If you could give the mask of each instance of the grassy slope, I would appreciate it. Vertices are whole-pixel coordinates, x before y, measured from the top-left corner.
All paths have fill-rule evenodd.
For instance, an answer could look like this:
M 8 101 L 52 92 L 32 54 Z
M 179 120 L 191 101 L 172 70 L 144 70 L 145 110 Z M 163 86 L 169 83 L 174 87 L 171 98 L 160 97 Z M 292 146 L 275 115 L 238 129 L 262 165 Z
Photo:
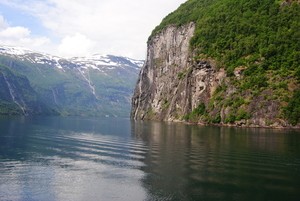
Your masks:
M 41 102 L 38 98 L 37 94 L 31 86 L 27 77 L 16 72 L 12 70 L 1 64 L 0 65 L 0 115 L 14 114 L 23 115 L 24 113 L 18 105 L 13 101 L 12 97 L 12 93 L 15 99 L 23 108 L 26 112 L 26 114 L 34 114 L 38 115 L 45 114 L 56 114 L 51 111 L 44 105 Z M 7 83 L 8 82 L 13 91 L 12 92 L 11 93 Z

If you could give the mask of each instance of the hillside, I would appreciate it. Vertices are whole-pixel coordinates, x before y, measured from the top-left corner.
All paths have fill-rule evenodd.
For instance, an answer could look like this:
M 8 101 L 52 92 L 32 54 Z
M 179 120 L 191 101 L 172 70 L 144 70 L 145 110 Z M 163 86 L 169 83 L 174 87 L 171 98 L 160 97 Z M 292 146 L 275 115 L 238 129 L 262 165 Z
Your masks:
M 130 100 L 138 73 L 143 63 L 143 61 L 117 56 L 109 55 L 94 55 L 90 57 L 86 57 L 64 58 L 43 53 L 37 52 L 20 47 L 0 46 L 0 63 L 4 65 L 10 70 L 16 72 L 29 80 L 29 85 L 34 90 L 38 100 L 50 109 L 51 113 L 62 115 L 107 116 L 127 117 L 130 111 Z M 28 112 L 28 114 L 35 114 L 35 112 Z M 6 93 L 6 98 L 10 95 Z M 22 88 L 27 89 L 24 85 Z
M 146 64 L 140 75 L 133 99 L 132 117 L 138 119 L 149 119 L 233 125 L 264 126 L 280 127 L 299 124 L 300 120 L 300 100 L 299 96 L 300 62 L 300 1 L 248 0 L 237 1 L 229 0 L 189 0 L 163 19 L 160 25 L 155 28 L 148 40 L 148 54 Z M 164 87 L 160 82 L 165 82 Z M 187 49 L 182 47 L 187 45 Z
M 1 64 L 0 65 L 0 114 L 5 115 L 24 115 L 33 114 L 37 115 L 48 114 L 55 115 L 56 113 L 50 110 L 42 104 L 33 88 L 31 87 L 28 79 L 24 76 L 17 73 L 13 71 Z
M 193 50 L 197 49 L 197 53 L 199 57 L 210 57 L 219 60 L 229 73 L 233 73 L 234 68 L 243 65 L 243 66 L 253 64 L 256 60 L 260 60 L 261 64 L 259 66 L 251 67 L 256 69 L 260 67 L 264 70 L 299 70 L 300 46 L 299 38 L 300 34 L 300 1 L 281 1 L 267 0 L 263 1 L 253 0 L 243 0 L 237 2 L 233 0 L 189 0 L 177 10 L 166 17 L 159 26 L 154 29 L 152 35 L 171 25 L 181 26 L 192 21 L 197 23 L 195 32 L 190 42 L 190 46 Z M 248 68 L 248 72 L 254 70 Z

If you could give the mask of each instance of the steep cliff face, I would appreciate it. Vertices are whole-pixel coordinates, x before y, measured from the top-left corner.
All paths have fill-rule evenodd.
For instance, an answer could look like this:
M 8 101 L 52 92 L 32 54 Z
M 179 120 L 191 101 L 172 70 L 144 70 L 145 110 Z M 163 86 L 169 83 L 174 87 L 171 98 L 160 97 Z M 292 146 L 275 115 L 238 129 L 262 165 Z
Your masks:
M 146 119 L 165 120 L 172 121 L 181 120 L 184 116 L 188 114 L 201 103 L 208 104 L 208 101 L 217 86 L 219 86 L 226 76 L 224 69 L 216 69 L 216 63 L 212 60 L 193 61 L 193 53 L 189 51 L 189 42 L 194 33 L 195 27 L 195 23 L 191 23 L 183 27 L 169 27 L 153 37 L 148 44 L 148 50 L 146 62 L 140 73 L 132 101 L 132 110 L 131 117 L 135 119 Z
M 218 65 L 216 61 L 212 59 L 195 59 L 195 51 L 189 50 L 189 42 L 193 35 L 195 30 L 195 23 L 188 23 L 190 24 L 178 28 L 178 27 L 169 26 L 156 35 L 152 36 L 148 43 L 148 49 L 146 62 L 140 72 L 132 100 L 132 106 L 131 117 L 134 119 L 142 119 L 172 121 L 180 121 L 206 124 L 206 123 L 222 125 L 247 126 L 262 126 L 281 127 L 292 126 L 289 122 L 282 117 L 282 107 L 285 103 L 279 98 L 275 97 L 276 91 L 269 88 L 262 88 L 259 92 L 251 90 L 242 90 L 235 84 L 243 79 L 243 71 L 247 69 L 246 67 L 236 68 L 231 76 L 227 75 L 226 70 Z M 295 82 L 291 81 L 287 87 L 292 91 L 295 86 Z M 267 80 L 264 82 L 280 82 L 281 78 L 277 77 L 277 81 L 273 80 Z
M 178 78 L 178 74 L 184 72 L 188 67 L 191 56 L 188 49 L 190 39 L 193 35 L 195 27 L 195 24 L 192 23 L 179 29 L 175 27 L 169 27 L 153 37 L 149 42 L 148 46 L 146 62 L 140 72 L 132 100 L 132 111 L 131 116 L 136 119 L 155 118 L 159 119 L 172 118 L 169 109 L 172 94 L 173 95 L 178 94 L 178 86 L 180 81 Z M 181 104 L 185 104 L 184 100 Z M 183 93 L 182 96 L 186 96 Z

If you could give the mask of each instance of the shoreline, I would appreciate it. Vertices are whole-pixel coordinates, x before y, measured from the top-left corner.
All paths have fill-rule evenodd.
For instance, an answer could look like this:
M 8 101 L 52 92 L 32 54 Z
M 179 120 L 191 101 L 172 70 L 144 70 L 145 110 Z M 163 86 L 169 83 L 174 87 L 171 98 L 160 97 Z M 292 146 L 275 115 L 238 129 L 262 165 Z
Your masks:
M 242 128 L 259 128 L 276 129 L 280 129 L 285 130 L 289 129 L 296 130 L 300 130 L 300 125 L 294 126 L 289 126 L 291 125 L 285 126 L 268 126 L 252 125 L 248 125 L 244 124 L 240 125 L 232 124 L 221 124 L 205 123 L 189 122 L 177 120 L 170 120 L 172 121 L 165 120 L 161 120 L 143 119 L 139 119 L 130 118 L 131 120 L 138 121 L 148 121 L 165 122 L 169 122 L 186 124 L 191 125 L 209 126 L 224 127 Z

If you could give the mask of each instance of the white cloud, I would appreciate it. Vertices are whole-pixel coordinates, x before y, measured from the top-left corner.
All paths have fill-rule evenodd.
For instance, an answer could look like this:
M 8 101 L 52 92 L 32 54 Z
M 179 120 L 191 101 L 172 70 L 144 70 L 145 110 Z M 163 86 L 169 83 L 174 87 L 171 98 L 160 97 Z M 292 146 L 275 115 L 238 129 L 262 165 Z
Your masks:
M 27 28 L 19 26 L 13 27 L 9 27 L 9 25 L 4 18 L 0 14 L 0 43 L 6 45 L 24 46 L 32 48 L 46 45 L 50 43 L 50 39 L 46 37 L 31 37 L 31 31 Z
M 51 40 L 49 38 L 45 37 L 37 37 L 39 38 L 29 39 L 29 41 L 33 47 L 41 47 L 45 45 L 51 44 Z
M 30 35 L 30 31 L 26 28 L 18 26 L 16 27 L 9 27 L 5 29 L 0 32 L 0 37 L 10 38 L 13 39 L 17 39 L 25 37 L 29 35 Z
M 77 33 L 73 36 L 66 36 L 62 41 L 58 48 L 61 55 L 68 56 L 88 55 L 90 55 L 92 49 L 95 44 L 96 43 L 89 39 L 84 35 L 79 33 Z
M 49 30 L 52 36 L 61 40 L 67 37 L 74 37 L 74 33 L 79 33 L 85 36 L 86 40 L 96 42 L 92 48 L 89 44 L 88 51 L 83 52 L 104 53 L 128 56 L 132 56 L 139 59 L 144 59 L 146 48 L 146 41 L 151 32 L 161 21 L 167 14 L 173 11 L 182 3 L 187 0 L 95 0 L 30 0 L 25 2 L 18 0 L 0 0 L 0 1 L 11 7 L 16 8 L 39 20 L 45 28 Z M 66 44 L 73 45 L 66 42 L 63 44 L 57 44 L 61 53 L 66 52 L 62 49 L 68 49 Z
M 9 27 L 9 26 L 8 22 L 4 19 L 2 15 L 0 15 L 0 30 L 5 29 L 8 27 Z

